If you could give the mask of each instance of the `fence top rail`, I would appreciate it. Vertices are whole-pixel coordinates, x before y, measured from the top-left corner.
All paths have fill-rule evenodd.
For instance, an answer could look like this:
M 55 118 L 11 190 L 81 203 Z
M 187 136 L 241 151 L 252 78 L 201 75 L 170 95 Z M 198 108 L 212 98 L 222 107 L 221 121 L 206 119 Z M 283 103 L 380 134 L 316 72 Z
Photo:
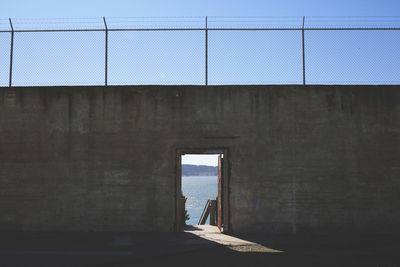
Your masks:
M 309 16 L 305 17 L 299 16 L 274 17 L 268 16 L 247 17 L 209 16 L 206 26 L 206 17 L 148 17 L 118 18 L 119 17 L 94 18 L 11 18 L 14 32 L 35 32 L 80 31 L 105 31 L 104 20 L 107 22 L 107 27 L 109 31 L 156 31 L 213 30 L 311 30 L 400 30 L 400 16 L 383 17 L 379 16 L 357 17 L 327 17 Z M 12 32 L 9 18 L 0 18 L 0 32 Z
M 192 29 L 184 28 L 167 28 L 149 29 L 151 28 L 143 29 L 126 28 L 122 29 L 69 29 L 37 30 L 0 30 L 0 33 L 23 32 L 27 33 L 32 32 L 86 32 L 101 32 L 110 31 L 108 32 L 117 31 L 207 31 L 205 30 L 212 31 L 299 31 L 303 30 L 308 31 L 395 31 L 400 30 L 400 28 L 289 28 L 291 29 L 285 28 L 190 28 Z

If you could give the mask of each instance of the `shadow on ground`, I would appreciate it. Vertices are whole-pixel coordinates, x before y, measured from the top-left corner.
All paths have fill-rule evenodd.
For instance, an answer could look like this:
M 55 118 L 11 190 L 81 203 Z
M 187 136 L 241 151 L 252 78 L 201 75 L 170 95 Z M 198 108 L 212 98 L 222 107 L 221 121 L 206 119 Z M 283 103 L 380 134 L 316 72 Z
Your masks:
M 246 241 L 242 244 L 226 245 L 202 238 L 192 232 L 200 229 L 192 228 L 189 232 L 177 233 L 123 233 L 119 234 L 111 233 L 46 233 L 2 234 L 0 242 L 0 266 L 10 267 L 19 266 L 61 267 L 66 266 L 97 266 L 101 267 L 118 266 L 147 266 L 151 265 L 166 266 L 309 266 L 352 266 L 396 267 L 400 266 L 399 236 L 383 235 L 273 235 L 259 234 L 238 234 L 230 236 Z

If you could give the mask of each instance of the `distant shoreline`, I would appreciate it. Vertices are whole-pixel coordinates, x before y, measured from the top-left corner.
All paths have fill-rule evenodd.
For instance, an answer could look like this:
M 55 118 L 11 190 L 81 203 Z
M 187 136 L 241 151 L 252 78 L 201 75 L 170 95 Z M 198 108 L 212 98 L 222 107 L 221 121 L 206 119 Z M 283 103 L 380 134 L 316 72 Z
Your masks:
M 214 166 L 196 165 L 186 164 L 182 164 L 182 176 L 217 176 L 218 174 L 218 167 Z

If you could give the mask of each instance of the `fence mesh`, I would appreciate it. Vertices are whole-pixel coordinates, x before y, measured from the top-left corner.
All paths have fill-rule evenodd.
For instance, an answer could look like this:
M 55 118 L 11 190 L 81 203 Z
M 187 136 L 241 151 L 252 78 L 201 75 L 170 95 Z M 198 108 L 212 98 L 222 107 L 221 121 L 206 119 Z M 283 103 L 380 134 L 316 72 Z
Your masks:
M 167 17 L 143 17 L 139 18 L 22 19 L 0 19 L 0 86 L 40 86 L 79 85 L 172 85 L 275 84 L 400 84 L 399 71 L 400 52 L 397 46 L 400 40 L 400 17 Z
M 13 85 L 18 86 L 22 86 L 35 85 L 39 86 L 62 85 L 104 85 L 104 56 L 102 57 L 104 53 L 104 33 L 100 32 L 16 32 L 14 42 L 13 77 Z
M 0 86 L 8 86 L 9 84 L 9 73 L 10 53 L 10 41 L 11 37 L 10 33 L 1 33 L 0 31 Z
M 192 31 L 188 32 L 182 31 L 118 31 L 109 33 L 109 62 L 108 69 L 110 85 L 143 84 L 194 84 L 199 85 L 204 84 L 204 71 L 205 67 L 204 56 L 204 32 L 200 31 Z
M 347 30 L 333 31 L 326 30 L 322 31 L 309 31 L 305 32 L 306 64 L 306 84 L 400 84 L 400 69 L 398 68 L 400 61 L 400 51 L 397 46 L 400 42 L 400 31 L 382 30 L 357 31 L 351 30 Z
M 302 37 L 301 32 L 297 31 L 210 31 L 209 36 L 209 84 L 221 85 L 222 84 L 302 84 Z

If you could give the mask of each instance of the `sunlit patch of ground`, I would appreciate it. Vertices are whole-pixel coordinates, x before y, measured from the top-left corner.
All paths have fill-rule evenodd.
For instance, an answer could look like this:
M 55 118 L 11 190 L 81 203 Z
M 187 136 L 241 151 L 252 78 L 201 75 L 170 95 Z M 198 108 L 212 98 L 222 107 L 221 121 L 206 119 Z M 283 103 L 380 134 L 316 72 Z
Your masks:
M 227 247 L 232 250 L 239 252 L 253 252 L 272 253 L 281 253 L 284 251 L 269 248 L 259 244 L 252 244 L 248 245 L 244 245 L 228 246 Z

